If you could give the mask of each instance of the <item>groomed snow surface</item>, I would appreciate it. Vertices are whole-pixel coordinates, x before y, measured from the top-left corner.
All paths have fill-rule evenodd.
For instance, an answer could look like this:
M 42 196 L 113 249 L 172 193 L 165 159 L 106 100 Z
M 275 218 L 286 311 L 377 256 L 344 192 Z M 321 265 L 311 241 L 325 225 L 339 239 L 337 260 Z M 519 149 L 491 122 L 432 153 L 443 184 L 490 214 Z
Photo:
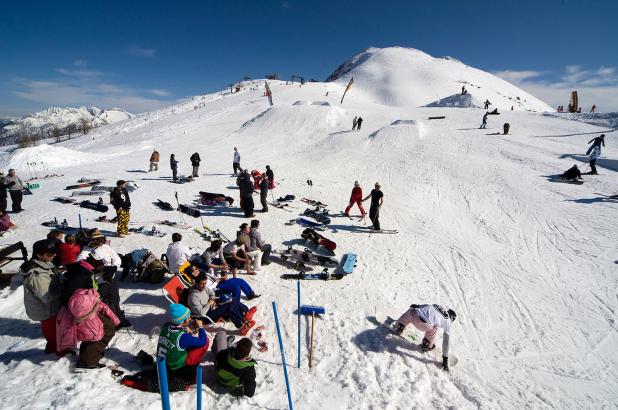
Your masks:
M 21 239 L 29 247 L 48 232 L 40 223 L 55 217 L 77 224 L 78 207 L 50 202 L 51 197 L 68 193 L 62 189 L 82 176 L 102 178 L 107 186 L 121 178 L 138 182 L 140 188 L 132 194 L 132 220 L 145 223 L 160 219 L 180 220 L 178 213 L 161 211 L 151 204 L 157 197 L 172 203 L 175 190 L 186 204 L 201 190 L 237 195 L 231 174 L 233 146 L 240 148 L 243 168 L 262 170 L 269 163 L 278 182 L 274 197 L 292 194 L 320 199 L 336 214 L 346 206 L 354 180 L 361 182 L 365 195 L 378 180 L 386 197 L 380 218 L 384 229 L 398 228 L 399 235 L 359 233 L 365 223 L 336 216 L 324 235 L 337 242 L 337 255 L 352 251 L 360 255 L 356 272 L 340 281 L 302 281 L 303 303 L 325 306 L 327 314 L 315 324 L 314 369 L 308 369 L 308 336 L 303 337 L 302 369 L 296 369 L 296 282 L 279 278 L 290 270 L 273 263 L 255 276 L 242 275 L 261 296 L 256 321 L 267 326 L 269 352 L 253 352 L 257 360 L 258 388 L 254 398 L 237 399 L 213 392 L 213 355 L 208 355 L 205 364 L 204 408 L 286 409 L 287 401 L 271 305 L 277 302 L 295 408 L 303 409 L 520 408 L 614 408 L 618 399 L 618 340 L 616 328 L 618 255 L 617 204 L 597 195 L 618 193 L 616 169 L 599 168 L 599 176 L 586 176 L 583 186 L 552 182 L 547 178 L 581 162 L 563 154 L 583 155 L 588 141 L 603 129 L 592 125 L 520 111 L 505 111 L 499 116 L 490 116 L 487 130 L 478 130 L 484 110 L 471 108 L 418 108 L 385 106 L 352 87 L 343 105 L 338 104 L 345 83 L 309 83 L 301 87 L 274 81 L 271 85 L 275 106 L 270 108 L 257 81 L 236 94 L 211 95 L 99 129 L 84 137 L 56 145 L 40 161 L 52 164 L 59 155 L 66 163 L 55 171 L 65 176 L 43 181 L 33 196 L 24 197 L 25 212 L 13 217 L 20 229 L 0 239 L 4 245 Z M 160 408 L 159 396 L 124 387 L 110 377 L 109 370 L 73 373 L 75 358 L 47 358 L 38 324 L 26 318 L 22 289 L 0 289 L 0 397 L 3 409 L 75 409 Z M 460 360 L 447 374 L 438 365 L 441 331 L 435 354 L 424 354 L 371 321 L 376 314 L 398 317 L 412 303 L 440 303 L 459 312 L 451 334 L 451 353 Z M 154 355 L 158 338 L 149 338 L 150 330 L 168 320 L 161 286 L 122 282 L 121 299 L 135 329 L 116 334 L 105 355 L 105 362 L 116 362 L 129 373 L 139 370 L 132 358 L 141 348 Z M 263 237 L 279 249 L 299 238 L 302 228 L 283 224 L 296 214 L 272 208 L 268 214 L 258 214 Z M 123 239 L 110 237 L 112 246 L 121 254 L 144 246 L 160 256 L 171 239 L 132 235 Z M 189 156 L 197 150 L 203 159 L 198 181 L 181 185 L 170 184 L 167 158 L 175 152 L 182 174 L 190 173 Z M 231 237 L 244 220 L 238 208 L 204 213 L 205 223 Z M 196 390 L 171 394 L 172 408 L 193 408 Z M 159 173 L 142 173 L 154 146 L 162 153 Z M 603 155 L 611 167 L 618 155 L 614 134 L 609 133 Z M 20 165 L 28 155 L 18 152 L 0 164 L 3 170 L 13 163 L 24 178 L 29 170 Z M 114 231 L 114 225 L 93 222 L 98 213 L 81 210 L 85 226 Z M 189 230 L 182 231 L 186 244 L 203 250 L 208 243 Z M 364 118 L 361 132 L 350 131 L 354 115 Z M 497 135 L 505 121 L 511 123 L 511 135 Z M 307 335 L 310 321 L 303 317 L 301 330 Z M 302 212 L 305 204 L 297 200 L 294 205 Z M 426 118 L 445 115 L 441 121 Z M 197 227 L 201 222 L 184 218 Z

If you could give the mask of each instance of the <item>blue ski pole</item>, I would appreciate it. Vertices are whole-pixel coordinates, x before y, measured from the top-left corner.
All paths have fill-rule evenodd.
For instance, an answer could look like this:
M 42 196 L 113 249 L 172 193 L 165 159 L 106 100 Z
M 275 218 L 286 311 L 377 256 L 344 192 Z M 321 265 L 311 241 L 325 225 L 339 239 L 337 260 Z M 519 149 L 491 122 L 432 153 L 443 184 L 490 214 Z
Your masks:
M 289 410 L 293 410 L 293 406 L 291 396 L 289 381 L 287 372 L 287 368 L 284 353 L 284 349 L 279 324 L 277 311 L 276 302 L 273 301 L 272 303 L 276 325 L 281 355 L 285 380 L 289 405 Z

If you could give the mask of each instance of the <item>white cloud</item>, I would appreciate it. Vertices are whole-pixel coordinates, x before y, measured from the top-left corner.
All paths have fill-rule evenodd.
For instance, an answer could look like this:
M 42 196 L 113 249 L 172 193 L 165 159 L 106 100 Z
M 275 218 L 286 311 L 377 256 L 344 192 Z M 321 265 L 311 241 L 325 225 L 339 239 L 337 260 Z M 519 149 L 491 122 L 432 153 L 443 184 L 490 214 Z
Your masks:
M 77 70 L 62 68 L 56 68 L 54 71 L 67 76 L 82 77 L 96 77 L 102 75 L 103 73 L 93 70 Z
M 79 67 L 83 67 L 87 66 L 87 62 L 86 60 L 78 59 L 73 62 L 73 64 L 74 66 Z
M 152 58 L 154 57 L 156 53 L 156 49 L 151 48 L 147 48 L 137 45 L 134 45 L 130 46 L 128 51 L 131 55 L 139 57 Z
M 161 89 L 152 89 L 148 91 L 154 95 L 161 97 L 166 97 L 171 95 L 171 93 L 169 91 Z
M 583 111 L 588 111 L 592 105 L 596 104 L 599 110 L 605 112 L 618 111 L 618 77 L 615 67 L 608 67 L 602 66 L 597 69 L 586 69 L 579 65 L 570 65 L 565 67 L 559 75 L 555 76 L 557 80 L 550 78 L 550 73 L 529 70 L 517 71 L 509 70 L 494 72 L 495 75 L 515 84 L 546 102 L 551 106 L 568 105 L 571 91 L 578 91 L 579 101 Z

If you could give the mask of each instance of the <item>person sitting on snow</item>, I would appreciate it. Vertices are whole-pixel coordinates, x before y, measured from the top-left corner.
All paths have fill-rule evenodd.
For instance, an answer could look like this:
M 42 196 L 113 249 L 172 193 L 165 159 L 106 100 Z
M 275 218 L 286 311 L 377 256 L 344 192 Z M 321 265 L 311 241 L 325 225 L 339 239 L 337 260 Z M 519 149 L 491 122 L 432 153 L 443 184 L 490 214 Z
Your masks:
M 172 238 L 172 243 L 167 247 L 166 255 L 170 272 L 177 274 L 179 273 L 178 270 L 184 263 L 192 257 L 192 253 L 189 247 L 181 243 L 182 239 L 182 235 L 179 233 L 173 233 Z
M 421 346 L 424 351 L 428 351 L 435 348 L 434 340 L 439 327 L 444 329 L 442 350 L 443 362 L 443 369 L 447 371 L 449 370 L 448 360 L 450 327 L 455 320 L 457 316 L 454 310 L 450 309 L 446 310 L 442 307 L 435 304 L 431 305 L 427 304 L 423 305 L 412 304 L 408 310 L 396 321 L 393 327 L 398 334 L 401 334 L 407 325 L 412 324 L 418 329 L 425 332 Z
M 223 255 L 222 248 L 222 241 L 219 239 L 217 239 L 212 241 L 210 246 L 204 251 L 200 257 L 199 265 L 205 270 L 209 270 L 211 274 L 215 274 L 215 272 L 221 272 L 222 275 L 226 275 L 229 267 Z
M 560 177 L 560 179 L 569 180 L 573 180 L 582 179 L 581 173 L 577 165 L 575 165 L 563 173 Z
M 250 339 L 246 338 L 241 339 L 235 346 L 229 346 L 228 337 L 224 331 L 218 331 L 215 337 L 215 344 L 213 348 L 216 353 L 215 363 L 216 373 L 216 378 L 218 383 L 230 389 L 230 393 L 234 395 L 251 397 L 255 394 L 256 386 L 256 375 L 255 366 L 256 362 L 250 356 L 252 347 L 252 343 Z

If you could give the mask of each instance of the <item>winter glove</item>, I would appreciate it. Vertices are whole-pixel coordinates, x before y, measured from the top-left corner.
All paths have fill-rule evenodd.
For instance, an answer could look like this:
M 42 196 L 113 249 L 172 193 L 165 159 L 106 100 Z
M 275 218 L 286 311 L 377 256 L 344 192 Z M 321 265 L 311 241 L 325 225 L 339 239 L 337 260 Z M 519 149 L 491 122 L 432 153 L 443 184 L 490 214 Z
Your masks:
M 443 370 L 447 371 L 447 372 L 449 371 L 448 358 L 449 357 L 443 356 L 443 365 L 442 363 Z

